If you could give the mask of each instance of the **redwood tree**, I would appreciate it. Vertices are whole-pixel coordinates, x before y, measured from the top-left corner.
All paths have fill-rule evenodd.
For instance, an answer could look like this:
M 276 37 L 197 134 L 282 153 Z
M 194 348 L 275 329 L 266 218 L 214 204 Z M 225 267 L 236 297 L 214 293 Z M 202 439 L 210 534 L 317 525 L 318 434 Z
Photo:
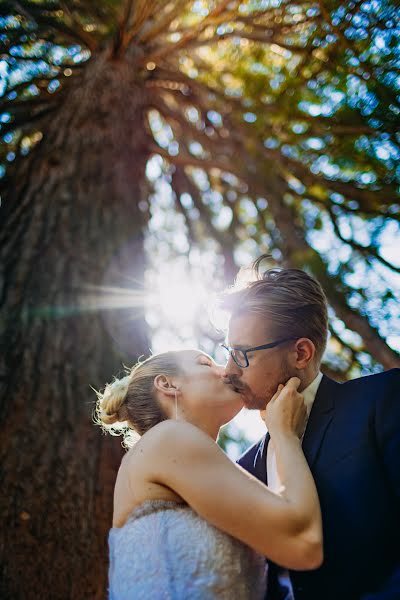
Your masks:
M 101 436 L 91 422 L 93 394 L 88 385 L 99 387 L 125 364 L 148 352 L 149 343 L 143 317 L 143 275 L 146 263 L 143 242 L 152 202 L 158 201 L 145 170 L 155 156 L 174 195 L 176 210 L 184 215 L 188 238 L 199 246 L 206 237 L 215 239 L 225 258 L 225 275 L 230 280 L 236 271 L 235 250 L 252 239 L 259 249 L 272 250 L 277 261 L 306 268 L 323 280 L 336 321 L 359 334 L 360 342 L 347 338 L 337 326 L 331 333 L 345 359 L 329 366 L 344 378 L 368 356 L 367 370 L 400 364 L 369 304 L 374 290 L 352 283 L 347 276 L 357 269 L 387 269 L 396 277 L 400 267 L 379 253 L 379 237 L 385 227 L 396 223 L 396 205 L 398 142 L 395 132 L 398 108 L 395 12 L 387 1 L 378 15 L 368 3 L 354 2 L 344 9 L 336 2 L 288 2 L 153 0 L 141 1 L 23 0 L 0 4 L 2 97 L 0 101 L 1 139 L 1 288 L 2 500 L 0 504 L 3 519 L 1 596 L 5 598 L 102 598 L 106 584 L 106 537 L 110 522 L 113 483 L 120 456 L 119 443 Z M 335 248 L 351 246 L 352 257 L 333 266 L 332 257 L 315 243 L 315 234 L 330 226 Z M 379 312 L 382 320 L 392 310 L 394 294 L 386 280 Z M 361 243 L 354 231 L 357 216 L 370 236 Z M 223 208 L 229 216 L 229 228 L 218 220 Z

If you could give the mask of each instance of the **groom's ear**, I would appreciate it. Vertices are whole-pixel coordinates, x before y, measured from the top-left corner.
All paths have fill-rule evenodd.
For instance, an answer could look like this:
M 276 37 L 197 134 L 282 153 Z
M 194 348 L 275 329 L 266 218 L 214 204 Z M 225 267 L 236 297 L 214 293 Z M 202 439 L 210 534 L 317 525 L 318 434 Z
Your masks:
M 174 396 L 176 392 L 177 388 L 176 387 L 169 376 L 160 374 L 155 377 L 154 382 L 154 386 L 156 390 L 165 394 L 168 395 Z
M 296 367 L 299 369 L 304 369 L 311 364 L 315 356 L 316 351 L 314 343 L 308 338 L 301 338 L 295 341 L 295 357 Z

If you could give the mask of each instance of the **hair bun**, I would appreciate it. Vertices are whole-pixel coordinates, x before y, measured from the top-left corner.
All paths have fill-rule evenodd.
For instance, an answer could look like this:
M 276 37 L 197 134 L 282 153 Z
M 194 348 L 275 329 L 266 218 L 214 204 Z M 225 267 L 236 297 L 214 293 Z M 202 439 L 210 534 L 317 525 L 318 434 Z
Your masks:
M 126 421 L 126 411 L 121 411 L 124 401 L 126 397 L 130 381 L 130 375 L 128 375 L 120 379 L 115 379 L 112 383 L 107 384 L 102 394 L 98 394 L 99 402 L 99 419 L 106 425 L 111 425 L 118 422 Z

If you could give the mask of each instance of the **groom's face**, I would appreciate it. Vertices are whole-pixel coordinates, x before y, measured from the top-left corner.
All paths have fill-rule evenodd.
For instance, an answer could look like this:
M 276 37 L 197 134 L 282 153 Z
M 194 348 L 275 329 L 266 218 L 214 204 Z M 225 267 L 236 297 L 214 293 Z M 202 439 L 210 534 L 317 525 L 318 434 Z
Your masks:
M 240 393 L 245 407 L 249 409 L 263 409 L 272 397 L 280 383 L 285 384 L 289 378 L 298 374 L 296 369 L 292 364 L 290 348 L 292 347 L 290 342 L 272 348 L 254 351 L 248 354 L 249 366 L 245 368 L 239 367 L 230 356 L 225 369 L 225 377 L 231 381 Z M 250 348 L 276 341 L 285 336 L 269 333 L 271 329 L 266 322 L 256 315 L 244 315 L 233 315 L 230 320 L 227 341 L 230 347 Z

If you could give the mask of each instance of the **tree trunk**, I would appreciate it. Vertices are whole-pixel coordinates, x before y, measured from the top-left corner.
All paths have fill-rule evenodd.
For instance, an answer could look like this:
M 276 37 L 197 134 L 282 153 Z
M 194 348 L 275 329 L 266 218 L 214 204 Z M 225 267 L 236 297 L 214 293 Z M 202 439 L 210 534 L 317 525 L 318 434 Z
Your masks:
M 0 597 L 6 600 L 49 598 L 53 600 L 105 598 L 107 575 L 107 533 L 111 524 L 113 484 L 122 453 L 120 439 L 102 435 L 92 422 L 94 394 L 89 385 L 99 388 L 123 367 L 149 351 L 143 316 L 143 296 L 135 308 L 106 309 L 113 297 L 102 298 L 91 286 L 115 286 L 136 290 L 142 286 L 145 260 L 143 245 L 144 212 L 139 209 L 147 157 L 147 140 L 143 125 L 143 108 L 147 98 L 132 57 L 112 62 L 104 53 L 89 60 L 81 81 L 71 90 L 32 156 L 25 159 L 14 188 L 7 195 L 0 256 L 1 272 L 1 348 L 0 366 L 2 491 L 0 504 L 2 520 Z M 99 298 L 103 311 L 93 310 Z

